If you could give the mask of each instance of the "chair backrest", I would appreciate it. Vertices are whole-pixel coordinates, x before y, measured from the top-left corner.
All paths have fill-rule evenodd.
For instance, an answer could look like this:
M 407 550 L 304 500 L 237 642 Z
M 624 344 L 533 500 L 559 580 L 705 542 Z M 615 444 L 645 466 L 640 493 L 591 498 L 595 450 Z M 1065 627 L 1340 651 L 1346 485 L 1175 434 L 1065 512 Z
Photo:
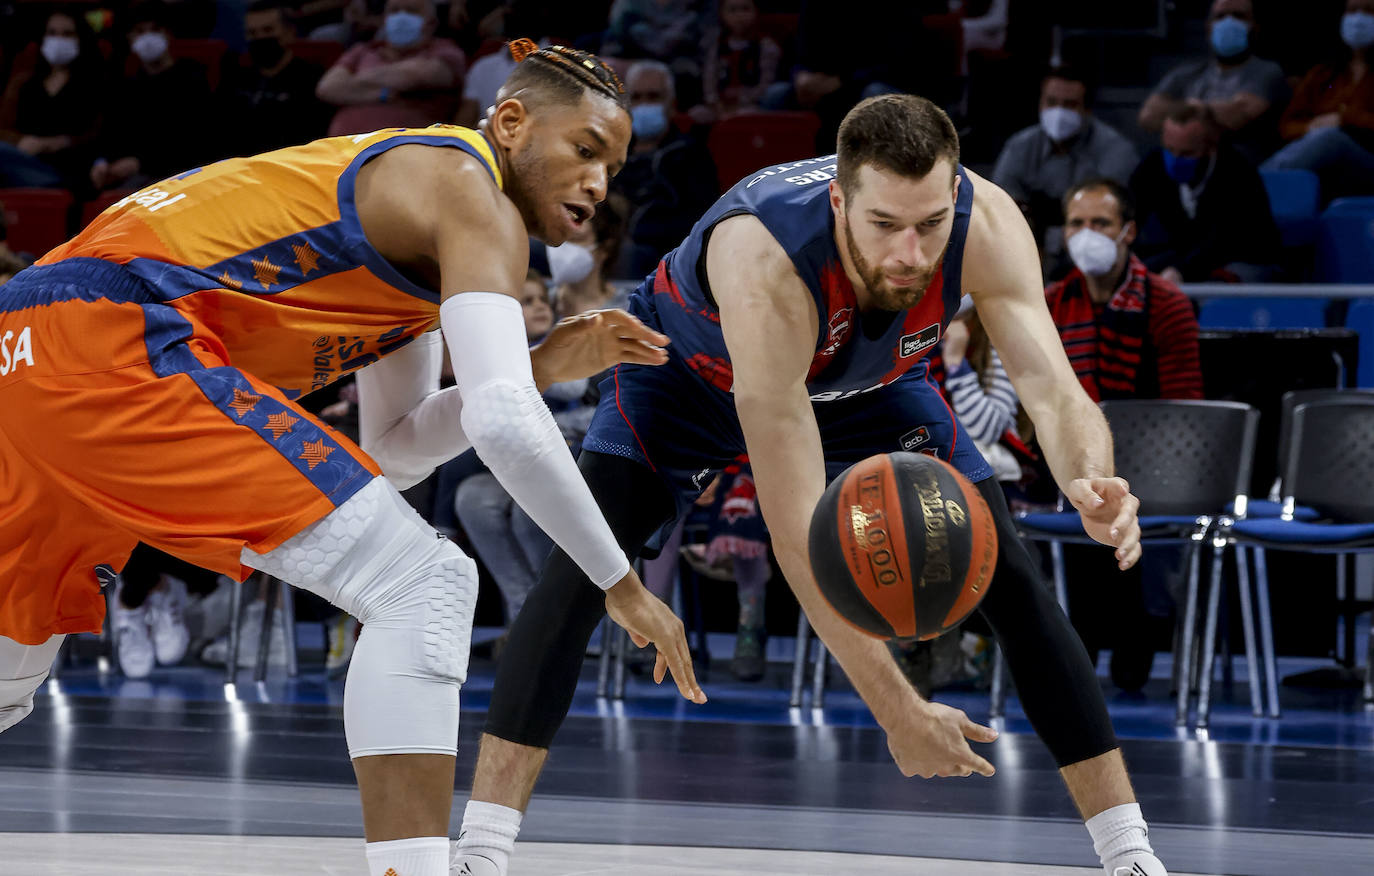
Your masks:
M 1293 421 L 1293 411 L 1298 405 L 1331 400 L 1348 400 L 1356 402 L 1367 400 L 1374 401 L 1374 390 L 1369 391 L 1334 388 L 1318 388 L 1314 389 L 1291 390 L 1283 394 L 1281 401 L 1277 451 L 1278 471 L 1281 479 L 1285 472 Z
M 1279 228 L 1284 246 L 1306 246 L 1315 242 L 1320 211 L 1320 181 L 1318 175 L 1308 169 L 1260 170 L 1274 218 Z
M 1326 282 L 1359 283 L 1374 282 L 1374 197 L 1339 198 L 1332 202 L 1320 217 L 1317 243 L 1316 280 Z
M 1283 463 L 1285 501 L 1308 506 L 1324 515 L 1343 522 L 1374 523 L 1374 400 L 1363 394 L 1347 394 L 1342 398 L 1307 402 L 1294 407 L 1287 456 Z
M 1205 329 L 1259 329 L 1264 330 L 1314 328 L 1326 328 L 1326 313 L 1329 303 L 1328 299 L 1314 298 L 1227 297 L 1208 299 L 1201 305 L 1198 319 L 1199 327 Z
M 297 56 L 308 62 L 327 69 L 331 67 L 343 54 L 345 47 L 340 43 L 330 40 L 316 40 L 300 39 L 291 44 L 291 50 Z
M 1346 327 L 1355 330 L 1359 337 L 1357 385 L 1361 387 L 1374 387 L 1374 299 L 1363 298 L 1352 301 L 1347 312 Z
M 68 211 L 73 201 L 71 194 L 64 190 L 37 188 L 0 189 L 0 201 L 5 212 L 9 248 L 17 252 L 25 252 L 40 256 L 65 241 L 68 236 Z
M 1141 503 L 1141 515 L 1217 515 L 1238 496 L 1248 492 L 1259 414 L 1255 408 L 1238 402 L 1202 400 L 1120 400 L 1100 403 L 1114 436 L 1116 473 L 1128 481 Z
M 819 118 L 810 112 L 761 112 L 740 114 L 723 119 L 713 126 L 708 138 L 708 147 L 716 165 L 721 189 L 726 190 L 747 175 L 767 166 L 811 157 L 816 154 L 814 140 L 819 127 Z

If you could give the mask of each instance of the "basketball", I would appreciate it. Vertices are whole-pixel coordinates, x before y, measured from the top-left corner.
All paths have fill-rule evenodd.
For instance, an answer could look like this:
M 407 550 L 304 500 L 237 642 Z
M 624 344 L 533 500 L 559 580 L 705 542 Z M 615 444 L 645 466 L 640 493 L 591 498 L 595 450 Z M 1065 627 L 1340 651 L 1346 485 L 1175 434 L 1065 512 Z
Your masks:
M 863 632 L 882 639 L 932 639 L 957 626 L 976 608 L 988 590 L 996 563 L 998 546 L 996 527 L 989 508 L 977 488 L 950 465 L 930 455 L 896 452 L 871 457 L 849 468 L 828 486 L 813 514 L 809 536 L 809 556 L 820 591 L 839 615 Z

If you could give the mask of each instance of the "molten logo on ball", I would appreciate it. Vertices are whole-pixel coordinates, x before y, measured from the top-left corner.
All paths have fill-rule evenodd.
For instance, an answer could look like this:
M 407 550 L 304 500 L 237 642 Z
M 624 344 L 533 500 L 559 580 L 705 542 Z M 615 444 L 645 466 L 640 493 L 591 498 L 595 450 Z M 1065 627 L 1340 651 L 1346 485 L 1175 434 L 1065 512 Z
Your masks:
M 933 471 L 926 471 L 925 475 L 914 482 L 920 501 L 925 530 L 925 564 L 917 586 L 924 588 L 929 585 L 947 585 L 951 578 L 951 570 L 949 556 L 949 539 L 945 509 L 946 503 Z

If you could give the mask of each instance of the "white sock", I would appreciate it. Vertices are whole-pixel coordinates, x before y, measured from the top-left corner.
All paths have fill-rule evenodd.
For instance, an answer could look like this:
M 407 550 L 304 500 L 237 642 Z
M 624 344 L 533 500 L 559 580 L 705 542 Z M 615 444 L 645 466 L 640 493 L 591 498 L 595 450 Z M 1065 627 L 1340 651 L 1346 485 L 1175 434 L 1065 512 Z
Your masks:
M 448 876 L 448 837 L 420 837 L 365 844 L 370 876 Z
M 460 835 L 455 844 L 455 855 L 475 855 L 487 858 L 495 865 L 500 875 L 505 876 L 516 837 L 519 831 L 523 815 L 519 810 L 495 804 L 470 799 L 466 806 Z
M 1089 819 L 1085 824 L 1093 840 L 1094 850 L 1098 854 L 1107 876 L 1117 876 L 1117 868 L 1125 868 L 1127 873 L 1135 876 L 1130 868 L 1138 864 L 1137 868 L 1142 876 L 1164 876 L 1165 871 L 1156 857 L 1148 840 L 1148 828 L 1137 803 L 1129 803 L 1110 808 Z

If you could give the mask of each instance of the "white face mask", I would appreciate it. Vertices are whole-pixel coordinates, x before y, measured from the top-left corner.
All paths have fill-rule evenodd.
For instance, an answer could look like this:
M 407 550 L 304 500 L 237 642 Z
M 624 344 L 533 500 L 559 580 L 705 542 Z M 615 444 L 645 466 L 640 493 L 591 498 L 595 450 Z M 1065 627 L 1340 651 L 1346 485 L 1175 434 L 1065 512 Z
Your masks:
M 168 51 L 168 40 L 166 36 L 157 32 L 147 32 L 136 38 L 131 45 L 132 50 L 144 63 L 151 63 L 162 57 Z
M 551 281 L 554 286 L 578 283 L 590 275 L 595 266 L 595 258 L 592 250 L 576 243 L 566 242 L 558 246 L 546 248 L 550 269 Z
M 1119 237 L 1115 240 L 1100 232 L 1089 228 L 1083 228 L 1068 238 L 1066 246 L 1073 262 L 1086 276 L 1101 277 L 1110 273 L 1115 266 L 1118 256 Z
M 1056 142 L 1062 142 L 1071 138 L 1079 133 L 1083 125 L 1083 116 L 1079 112 L 1062 107 L 1048 107 L 1040 111 L 1040 124 L 1050 138 Z
M 41 52 L 44 58 L 51 66 L 58 67 L 67 66 L 76 59 L 79 54 L 80 48 L 78 40 L 73 37 L 46 35 L 43 40 L 41 46 Z

